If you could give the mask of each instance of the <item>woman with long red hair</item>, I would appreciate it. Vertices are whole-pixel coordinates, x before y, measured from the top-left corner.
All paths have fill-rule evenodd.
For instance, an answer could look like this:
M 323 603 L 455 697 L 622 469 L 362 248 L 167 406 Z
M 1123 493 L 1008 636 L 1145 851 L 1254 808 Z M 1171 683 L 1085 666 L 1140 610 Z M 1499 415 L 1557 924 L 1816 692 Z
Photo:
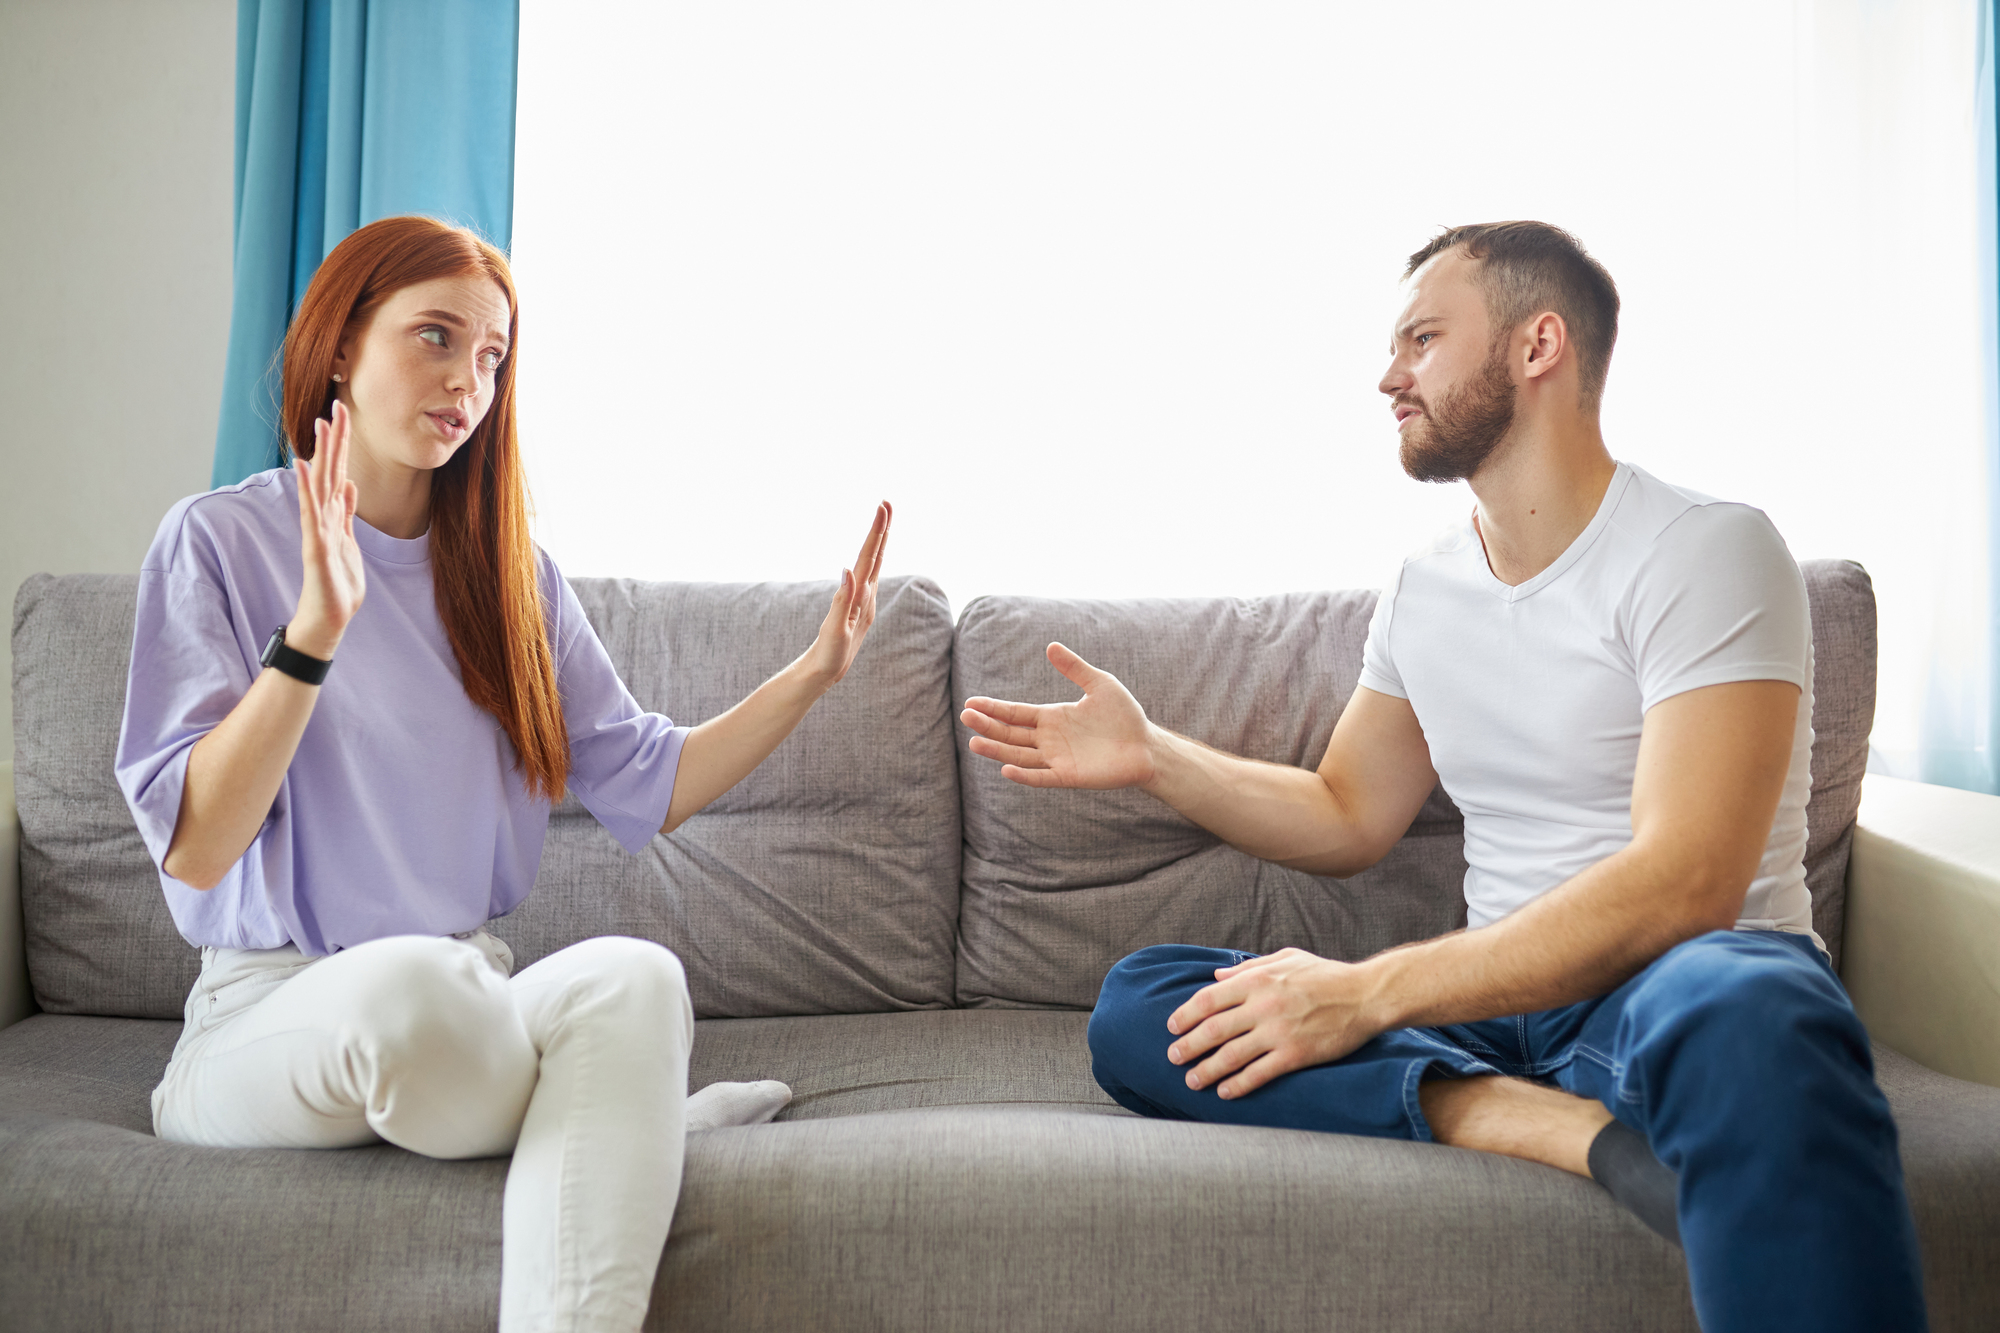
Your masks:
M 166 515 L 142 568 L 130 682 L 116 770 L 181 933 L 203 952 L 181 1039 L 152 1101 L 158 1135 L 210 1146 L 329 1148 L 384 1141 L 442 1159 L 513 1153 L 505 1190 L 500 1328 L 634 1330 L 641 1325 L 678 1192 L 687 1129 L 768 1120 L 790 1096 L 782 1083 L 720 1084 L 686 1095 L 693 1013 L 679 960 L 658 944 L 622 938 L 587 939 L 513 975 L 510 950 L 484 927 L 524 900 L 536 876 L 552 804 L 570 791 L 633 853 L 727 791 L 759 764 L 851 666 L 872 622 L 890 507 L 881 505 L 812 645 L 730 712 L 690 729 L 641 709 L 626 690 L 566 582 L 530 538 L 515 419 L 517 300 L 505 257 L 469 232 L 423 217 L 376 221 L 341 241 L 313 278 L 284 343 L 283 430 L 296 463 L 181 502 Z

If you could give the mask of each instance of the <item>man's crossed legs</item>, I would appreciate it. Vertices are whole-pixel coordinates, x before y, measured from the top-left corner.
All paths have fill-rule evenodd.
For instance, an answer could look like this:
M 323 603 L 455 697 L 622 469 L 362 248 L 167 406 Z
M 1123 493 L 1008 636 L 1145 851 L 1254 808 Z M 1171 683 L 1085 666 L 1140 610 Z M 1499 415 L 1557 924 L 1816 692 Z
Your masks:
M 1438 1080 L 1506 1078 L 1529 1098 L 1551 1087 L 1595 1101 L 1648 1140 L 1659 1160 L 1678 1174 L 1678 1223 L 1698 1316 L 1707 1333 L 1792 1328 L 1879 1333 L 1924 1328 L 1919 1259 L 1889 1107 L 1875 1083 L 1867 1036 L 1840 985 L 1809 938 L 1777 932 L 1717 931 L 1680 944 L 1604 998 L 1512 1018 L 1384 1032 L 1341 1060 L 1293 1071 L 1234 1101 L 1187 1087 L 1186 1070 L 1169 1062 L 1167 1017 L 1225 968 L 1254 955 L 1181 945 L 1146 948 L 1117 963 L 1106 979 L 1088 1030 L 1096 1079 L 1118 1103 L 1147 1116 L 1426 1140 L 1438 1137 L 1425 1108 L 1457 1118 L 1465 1100 L 1437 1094 L 1466 1087 Z M 1489 1137 L 1505 1114 L 1444 1138 L 1505 1151 Z M 1580 1156 L 1601 1113 L 1570 1121 Z M 1560 1154 L 1540 1150 L 1518 1154 L 1556 1161 Z

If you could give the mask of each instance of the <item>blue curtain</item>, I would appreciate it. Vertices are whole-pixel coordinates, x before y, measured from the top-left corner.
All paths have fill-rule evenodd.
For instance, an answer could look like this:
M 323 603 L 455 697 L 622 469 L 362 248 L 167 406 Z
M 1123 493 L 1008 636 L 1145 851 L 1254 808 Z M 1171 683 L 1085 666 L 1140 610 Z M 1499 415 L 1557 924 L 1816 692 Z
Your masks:
M 471 227 L 504 250 L 511 242 L 519 0 L 239 0 L 235 159 L 234 272 L 232 316 L 212 485 L 227 485 L 280 463 L 278 352 L 293 311 L 324 256 L 354 229 L 380 217 L 421 212 Z

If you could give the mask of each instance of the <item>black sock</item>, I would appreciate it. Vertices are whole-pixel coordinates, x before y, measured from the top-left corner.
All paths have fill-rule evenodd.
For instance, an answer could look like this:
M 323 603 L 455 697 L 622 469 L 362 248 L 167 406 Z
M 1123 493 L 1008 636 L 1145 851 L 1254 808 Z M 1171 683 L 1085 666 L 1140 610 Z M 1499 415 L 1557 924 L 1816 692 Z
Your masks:
M 1677 1175 L 1654 1156 L 1645 1137 L 1614 1119 L 1595 1137 L 1588 1151 L 1587 1163 L 1593 1178 L 1651 1229 L 1674 1244 L 1680 1246 L 1677 1217 Z

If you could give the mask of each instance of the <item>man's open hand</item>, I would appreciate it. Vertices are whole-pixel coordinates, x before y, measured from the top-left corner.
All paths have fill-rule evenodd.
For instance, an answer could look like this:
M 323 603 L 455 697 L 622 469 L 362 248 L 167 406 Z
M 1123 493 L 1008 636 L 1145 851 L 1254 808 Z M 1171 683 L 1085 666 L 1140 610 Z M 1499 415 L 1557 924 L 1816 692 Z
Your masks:
M 1023 785 L 1104 790 L 1146 785 L 1154 776 L 1150 724 L 1138 702 L 1115 677 L 1096 668 L 1058 642 L 1047 647 L 1048 661 L 1084 692 L 1084 698 L 1071 704 L 1033 705 L 976 697 L 968 700 L 960 719 L 975 733 L 969 745 L 973 754 L 1002 762 L 1002 776 Z
M 1191 1089 L 1215 1086 L 1219 1097 L 1243 1096 L 1284 1073 L 1341 1058 L 1380 1033 L 1386 1025 L 1371 1018 L 1372 976 L 1362 966 L 1323 959 L 1292 947 L 1215 971 L 1217 982 L 1197 992 L 1168 1018 L 1168 1029 L 1178 1037 L 1167 1050 L 1171 1063 L 1182 1065 L 1199 1060 L 1186 1078 Z

